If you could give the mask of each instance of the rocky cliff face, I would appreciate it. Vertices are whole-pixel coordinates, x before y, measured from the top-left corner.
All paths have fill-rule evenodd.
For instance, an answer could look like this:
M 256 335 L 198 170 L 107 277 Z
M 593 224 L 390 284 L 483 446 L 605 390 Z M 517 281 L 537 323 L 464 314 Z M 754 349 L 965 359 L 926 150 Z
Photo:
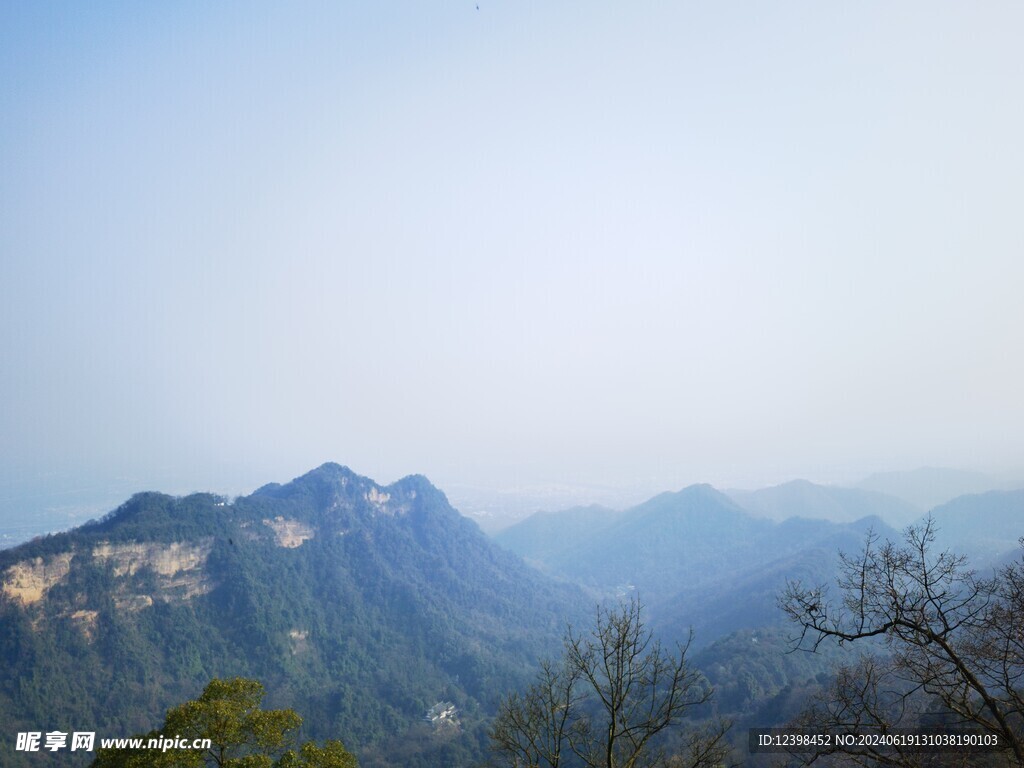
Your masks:
M 103 541 L 91 546 L 76 546 L 53 555 L 32 557 L 12 563 L 0 573 L 0 590 L 23 606 L 34 606 L 36 618 L 48 613 L 44 598 L 54 588 L 67 582 L 77 557 L 109 569 L 113 582 L 112 599 L 119 610 L 138 611 L 153 604 L 154 600 L 171 601 L 185 601 L 209 592 L 215 584 L 204 568 L 213 546 L 213 538 L 207 537 L 195 542 L 134 542 L 115 544 Z M 88 636 L 92 636 L 98 612 L 94 610 L 77 610 L 70 614 Z M 136 591 L 132 577 L 147 571 L 152 573 L 146 593 Z
M 39 602 L 49 589 L 66 578 L 70 571 L 73 552 L 64 552 L 48 557 L 37 556 L 15 563 L 3 571 L 0 581 L 0 591 L 24 605 L 28 605 Z

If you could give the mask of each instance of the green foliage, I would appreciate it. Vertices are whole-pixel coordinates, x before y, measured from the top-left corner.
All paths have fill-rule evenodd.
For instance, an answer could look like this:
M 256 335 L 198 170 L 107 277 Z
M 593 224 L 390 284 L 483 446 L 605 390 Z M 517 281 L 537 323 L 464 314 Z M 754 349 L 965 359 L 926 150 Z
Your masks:
M 758 708 L 788 688 L 813 685 L 826 680 L 835 664 L 847 656 L 840 647 L 831 647 L 818 654 L 792 653 L 792 636 L 787 627 L 767 627 L 754 630 L 744 630 L 720 639 L 695 654 L 694 662 L 704 673 L 714 687 L 717 709 L 735 719 L 742 719 L 745 714 L 757 712 Z M 760 722 L 767 722 L 766 718 L 762 716 Z
M 289 748 L 302 719 L 291 709 L 264 710 L 260 708 L 264 695 L 263 685 L 255 680 L 237 678 L 230 680 L 212 679 L 198 699 L 181 704 L 169 710 L 163 727 L 146 735 L 144 739 L 160 737 L 182 739 L 192 744 L 199 740 L 209 739 L 209 749 L 179 749 L 163 750 L 141 749 L 101 750 L 92 768 L 201 768 L 206 765 L 221 768 L 356 768 L 357 762 L 340 741 L 333 740 L 320 747 L 313 743 L 305 743 L 297 750 Z
M 286 746 L 290 731 L 299 728 L 302 719 L 291 709 L 263 710 L 259 708 L 264 696 L 263 686 L 258 681 L 236 678 L 228 681 L 214 679 L 204 690 L 199 699 L 179 705 L 168 712 L 163 731 L 166 735 L 182 736 L 191 740 L 209 738 L 212 742 L 211 753 L 217 766 L 241 765 L 251 763 L 250 756 L 263 756 L 282 750 Z
M 285 753 L 277 764 L 277 768 L 357 768 L 357 762 L 354 756 L 349 753 L 341 742 L 336 740 L 329 740 L 321 747 L 311 743 L 304 744 L 298 752 L 291 750 Z

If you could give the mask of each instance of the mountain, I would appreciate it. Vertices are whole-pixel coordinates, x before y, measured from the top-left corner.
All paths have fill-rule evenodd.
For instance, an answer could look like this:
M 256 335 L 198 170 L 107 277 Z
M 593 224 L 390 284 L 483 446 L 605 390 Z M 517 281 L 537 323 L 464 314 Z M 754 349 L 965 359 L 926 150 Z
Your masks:
M 893 541 L 900 541 L 900 534 L 879 519 L 868 517 L 853 523 L 843 524 L 795 518 L 777 524 L 759 540 L 765 551 L 759 555 L 734 559 L 702 583 L 683 583 L 673 592 L 660 595 L 651 607 L 660 618 L 660 629 L 668 637 L 684 636 L 689 629 L 693 629 L 697 648 L 740 629 L 779 626 L 786 621 L 776 602 L 790 581 L 799 581 L 808 584 L 824 584 L 834 581 L 841 552 L 854 555 L 861 550 L 869 533 Z
M 169 706 L 195 697 L 212 677 L 256 677 L 268 687 L 268 705 L 294 707 L 304 718 L 304 738 L 342 738 L 365 766 L 459 764 L 479 757 L 485 740 L 483 726 L 498 697 L 533 673 L 537 658 L 556 648 L 566 623 L 589 618 L 579 591 L 544 577 L 485 537 L 474 523 L 460 516 L 425 478 L 416 475 L 383 487 L 336 464 L 327 464 L 285 485 L 272 484 L 232 501 L 205 493 L 178 498 L 156 493 L 138 494 L 99 522 L 0 552 L 0 717 L 10 730 L 96 730 L 97 737 L 129 735 L 154 728 Z M 430 707 L 441 701 L 455 704 L 461 728 L 435 732 L 423 718 Z M 0 755 L 2 765 L 23 765 L 26 757 L 5 740 Z
M 982 473 L 945 468 L 925 467 L 911 471 L 875 473 L 857 484 L 858 488 L 879 492 L 900 498 L 926 511 L 943 504 L 961 495 L 980 493 L 998 488 L 999 484 L 994 478 Z
M 546 563 L 566 547 L 566 542 L 580 542 L 614 521 L 620 512 L 596 505 L 574 507 L 556 512 L 538 512 L 494 535 L 495 540 L 508 549 L 523 554 L 524 558 L 533 565 L 543 569 Z
M 644 493 L 636 489 L 561 481 L 557 482 L 506 485 L 502 484 L 497 487 L 483 487 L 464 484 L 446 485 L 446 492 L 455 507 L 464 515 L 475 521 L 485 533 L 492 535 L 527 518 L 541 510 L 560 510 L 590 504 L 595 504 L 620 509 L 636 503 L 646 497 Z
M 611 595 L 636 591 L 649 609 L 653 621 L 667 637 L 685 637 L 689 628 L 694 628 L 697 647 L 735 629 L 778 623 L 784 619 L 776 606 L 776 598 L 791 577 L 811 582 L 831 581 L 839 550 L 855 551 L 862 546 L 869 529 L 884 538 L 899 539 L 899 533 L 875 516 L 848 523 L 796 518 L 778 523 L 750 513 L 724 494 L 707 485 L 694 485 L 674 493 L 663 493 L 636 507 L 611 515 L 605 510 L 576 509 L 532 517 L 498 534 L 495 539 L 554 576 L 576 582 L 600 594 Z
M 1019 539 L 1024 536 L 1024 490 L 1008 491 L 990 491 L 986 493 L 964 495 L 934 509 L 930 514 L 936 530 L 936 543 L 939 547 L 969 556 L 972 565 L 980 567 L 1015 556 L 1020 552 Z
M 829 520 L 835 522 L 851 522 L 870 516 L 875 516 L 898 528 L 909 524 L 921 516 L 923 509 L 894 496 L 871 490 L 817 485 L 804 480 L 795 480 L 776 486 L 753 491 L 729 491 L 728 495 L 741 506 L 750 511 L 778 521 L 793 517 Z
M 713 568 L 722 551 L 721 542 L 724 533 L 731 545 L 754 550 L 758 535 L 770 528 L 770 523 L 753 517 L 724 495 L 707 485 L 694 485 L 677 492 L 664 493 L 623 512 L 614 514 L 602 509 L 574 509 L 559 513 L 536 515 L 499 533 L 496 540 L 546 571 L 604 591 L 637 588 L 644 597 L 652 590 L 658 591 L 661 584 L 700 576 Z M 544 536 L 531 535 L 539 530 Z

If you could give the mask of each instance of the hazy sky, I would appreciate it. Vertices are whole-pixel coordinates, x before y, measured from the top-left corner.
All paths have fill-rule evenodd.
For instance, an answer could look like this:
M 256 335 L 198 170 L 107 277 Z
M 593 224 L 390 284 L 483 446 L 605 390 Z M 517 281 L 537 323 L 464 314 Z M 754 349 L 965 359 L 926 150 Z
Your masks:
M 1024 10 L 1020 2 L 524 2 L 520 0 L 267 3 L 0 2 L 0 462 L 8 485 L 52 475 L 132 479 L 143 487 L 245 491 L 334 460 L 386 482 L 417 471 L 441 484 L 557 482 L 676 487 L 699 480 L 737 484 L 936 464 L 983 469 L 1020 467 L 1024 446 Z

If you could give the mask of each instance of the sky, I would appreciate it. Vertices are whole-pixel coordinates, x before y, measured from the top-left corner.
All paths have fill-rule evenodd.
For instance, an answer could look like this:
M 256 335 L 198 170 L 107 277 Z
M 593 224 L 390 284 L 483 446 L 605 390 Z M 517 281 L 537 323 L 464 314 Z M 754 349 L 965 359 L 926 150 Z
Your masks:
M 245 492 L 334 460 L 383 482 L 422 472 L 439 485 L 492 488 L 552 484 L 668 489 L 700 481 L 749 486 L 803 477 L 822 482 L 923 464 L 1007 472 L 1024 458 L 1024 98 L 1023 6 L 1015 2 L 518 2 L 184 2 L 0 2 L 0 517 L 25 508 L 20 499 L 77 487 L 95 501 L 100 489 Z

